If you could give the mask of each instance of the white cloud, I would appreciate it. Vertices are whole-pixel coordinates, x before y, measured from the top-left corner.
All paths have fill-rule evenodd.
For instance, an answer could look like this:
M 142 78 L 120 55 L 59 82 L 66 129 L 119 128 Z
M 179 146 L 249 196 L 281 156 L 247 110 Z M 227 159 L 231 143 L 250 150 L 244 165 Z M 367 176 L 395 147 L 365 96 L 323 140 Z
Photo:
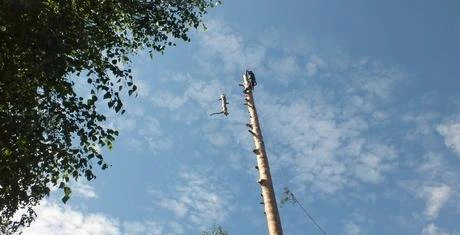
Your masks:
M 228 203 L 230 199 L 230 193 L 220 184 L 201 174 L 193 173 L 183 171 L 185 172 L 180 173 L 180 183 L 176 184 L 171 192 L 157 192 L 152 190 L 151 192 L 154 197 L 154 201 L 156 205 L 173 213 L 177 219 L 184 219 L 201 228 L 214 221 L 218 223 L 224 220 L 228 215 L 230 211 L 230 207 Z
M 169 234 L 164 231 L 163 227 L 160 223 L 153 221 L 142 221 L 144 222 L 136 221 L 126 221 L 122 223 L 123 233 L 121 234 L 128 235 L 158 235 Z M 182 234 L 180 233 L 174 233 L 177 234 Z
M 129 139 L 123 141 L 117 140 L 114 147 L 117 147 L 117 143 L 121 143 L 128 147 L 131 151 L 137 151 L 140 149 L 147 148 L 152 153 L 156 153 L 160 151 L 167 150 L 172 147 L 172 142 L 171 137 L 165 134 L 161 125 L 160 121 L 149 114 L 146 114 L 143 108 L 134 104 L 131 106 L 133 112 L 128 112 L 122 116 L 115 116 L 111 118 L 114 120 L 109 126 L 120 131 L 120 137 L 129 136 Z M 142 126 L 138 124 L 142 122 Z
M 189 84 L 188 88 L 185 92 L 185 96 L 192 100 L 196 102 L 203 108 L 208 108 L 212 104 L 218 104 L 217 100 L 223 92 L 225 94 L 225 86 L 218 80 L 214 79 L 206 82 L 205 81 L 195 80 Z
M 309 184 L 323 192 L 332 193 L 343 188 L 360 182 L 369 183 L 378 183 L 384 179 L 384 173 L 396 167 L 394 160 L 397 154 L 396 149 L 376 139 L 368 140 L 367 136 L 371 120 L 375 123 L 388 118 L 388 114 L 381 111 L 380 105 L 391 99 L 391 93 L 395 83 L 403 78 L 404 74 L 399 71 L 365 59 L 353 61 L 347 58 L 334 58 L 320 57 L 310 51 L 302 52 L 297 49 L 296 53 L 283 54 L 281 58 L 270 57 L 270 53 L 263 53 L 259 65 L 262 75 L 277 77 L 302 76 L 303 69 L 311 77 L 323 72 L 330 78 L 337 78 L 337 89 L 324 90 L 320 85 L 303 92 L 309 95 L 295 95 L 280 97 L 284 95 L 279 93 L 275 99 L 272 94 L 264 93 L 263 88 L 257 88 L 259 110 L 270 110 L 265 114 L 260 114 L 262 120 L 265 116 L 267 124 L 264 131 L 272 132 L 279 157 L 278 161 L 291 170 L 295 182 L 302 188 Z M 213 22 L 218 29 L 213 28 L 205 38 L 203 49 L 218 52 L 209 57 L 200 58 L 216 65 L 214 58 L 220 58 L 227 68 L 240 69 L 241 55 L 249 48 L 247 43 L 229 27 L 218 22 Z M 330 100 L 331 96 L 340 96 L 343 103 Z M 268 45 L 261 43 L 265 48 L 261 51 L 276 50 Z M 223 140 L 214 144 L 223 146 Z M 229 41 L 227 46 L 219 47 L 227 41 Z M 306 67 L 301 69 L 302 60 Z M 205 94 L 209 92 L 200 92 L 195 94 Z
M 166 108 L 172 111 L 176 110 L 181 107 L 186 103 L 187 99 L 187 97 L 183 96 L 177 96 L 172 93 L 168 91 L 157 90 L 151 98 L 152 101 L 154 105 L 161 107 Z
M 184 233 L 184 229 L 183 226 L 176 222 L 171 222 L 168 224 L 172 231 L 172 234 L 182 234 Z
M 408 161 L 407 166 L 415 169 L 415 173 L 410 180 L 400 182 L 400 185 L 405 189 L 414 194 L 415 197 L 423 199 L 425 206 L 417 210 L 424 211 L 421 213 L 417 212 L 413 212 L 419 219 L 419 221 L 432 221 L 436 220 L 441 212 L 448 213 L 452 211 L 452 207 L 459 206 L 458 200 L 460 196 L 459 191 L 460 187 L 458 167 L 449 163 L 443 154 L 431 152 L 421 156 L 415 155 L 415 159 Z M 449 203 L 450 207 L 445 205 Z
M 366 60 L 356 60 L 356 61 L 344 59 L 344 64 L 338 65 L 333 64 L 329 67 L 331 72 L 336 71 L 350 77 L 349 82 L 346 88 L 350 93 L 361 92 L 365 93 L 360 95 L 376 104 L 388 102 L 393 99 L 392 94 L 396 84 L 402 81 L 406 77 L 405 73 L 397 69 L 383 65 L 379 63 L 373 62 Z M 331 66 L 336 66 L 335 68 Z
M 186 82 L 192 79 L 191 75 L 189 73 L 173 72 L 167 72 L 166 75 L 159 78 L 159 81 L 163 83 L 171 84 L 171 82 Z
M 135 83 L 138 88 L 138 95 L 142 98 L 146 98 L 150 95 L 151 91 L 151 90 L 149 86 L 146 81 L 142 80 L 136 80 Z
M 384 179 L 383 173 L 395 168 L 393 161 L 397 154 L 395 149 L 391 146 L 364 138 L 369 125 L 359 114 L 343 120 L 341 109 L 327 102 L 320 97 L 307 100 L 299 97 L 290 99 L 290 103 L 286 104 L 266 98 L 263 99 L 263 109 L 272 111 L 267 117 L 265 132 L 269 131 L 275 139 L 273 141 L 281 155 L 279 162 L 293 173 L 293 181 L 299 187 L 304 189 L 310 184 L 314 190 L 330 194 L 359 182 L 370 183 L 378 183 Z
M 227 133 L 223 132 L 209 132 L 208 137 L 208 141 L 212 144 L 216 146 L 221 146 L 219 147 L 227 146 L 230 142 L 231 140 L 229 139 L 230 137 Z
M 291 76 L 295 76 L 299 74 L 301 70 L 297 60 L 295 56 L 285 56 L 287 57 L 279 58 L 272 58 L 269 62 L 269 63 L 268 67 L 275 72 L 275 77 L 287 80 Z
M 156 203 L 163 208 L 165 208 L 173 212 L 176 216 L 181 218 L 186 214 L 188 210 L 188 206 L 181 200 L 172 199 L 170 198 L 163 198 L 156 202 Z
M 452 188 L 446 185 L 440 185 L 438 186 L 425 186 L 421 188 L 418 192 L 419 196 L 425 199 L 426 201 L 426 208 L 424 213 L 429 219 L 433 219 L 437 217 L 441 209 L 447 201 L 451 195 L 452 193 Z
M 120 234 L 118 221 L 102 214 L 84 213 L 73 209 L 69 207 L 65 207 L 45 201 L 44 200 L 36 210 L 38 217 L 32 224 L 31 226 L 23 230 L 23 235 L 69 235 L 73 234 L 86 235 L 116 235 Z
M 175 86 L 176 91 L 169 90 L 171 86 L 157 88 L 151 95 L 150 100 L 155 107 L 165 108 L 169 113 L 170 120 L 177 121 L 188 124 L 201 118 L 208 118 L 210 113 L 220 111 L 220 103 L 218 100 L 221 94 L 226 94 L 229 99 L 233 95 L 225 88 L 226 86 L 218 79 L 213 79 L 208 81 L 188 75 L 186 80 L 176 83 L 168 81 L 178 86 Z M 168 77 L 181 76 L 180 74 L 168 73 Z M 232 108 L 230 111 L 232 116 L 236 116 Z M 231 100 L 230 107 L 234 105 Z
M 348 216 L 348 218 L 343 221 L 343 233 L 340 234 L 349 235 L 354 235 L 373 234 L 369 232 L 368 228 L 373 226 L 374 222 L 373 220 L 370 216 L 369 218 L 369 213 L 365 210 L 355 207 Z
M 81 177 L 79 181 L 73 181 L 75 180 L 70 181 L 70 185 L 72 192 L 72 197 L 75 196 L 81 198 L 87 199 L 98 198 L 98 196 L 93 186 L 88 185 L 88 181 L 82 178 Z M 50 183 L 48 186 L 51 190 L 51 192 L 54 192 L 61 191 L 61 189 L 59 189 L 58 185 L 54 185 Z
M 221 93 L 225 93 L 232 98 L 237 96 L 227 91 L 239 83 L 235 73 L 244 71 L 248 66 L 255 68 L 256 73 L 267 79 L 270 85 L 278 85 L 283 82 L 278 77 L 301 77 L 323 75 L 335 84 L 326 88 L 323 83 L 329 81 L 309 80 L 309 87 L 293 87 L 294 92 L 279 90 L 275 97 L 272 90 L 264 89 L 263 82 L 257 89 L 257 97 L 261 120 L 266 123 L 264 131 L 272 134 L 271 142 L 277 147 L 276 152 L 278 166 L 273 169 L 288 169 L 295 184 L 304 189 L 309 188 L 322 192 L 331 194 L 347 187 L 352 187 L 362 183 L 379 183 L 385 179 L 385 174 L 396 167 L 395 158 L 398 153 L 395 148 L 378 138 L 371 138 L 371 128 L 380 125 L 379 121 L 388 119 L 384 104 L 390 100 L 394 85 L 405 76 L 401 71 L 364 59 L 353 60 L 338 53 L 331 55 L 303 46 L 298 46 L 297 50 L 288 50 L 258 41 L 252 44 L 232 28 L 219 21 L 207 21 L 208 30 L 198 35 L 198 41 L 201 45 L 196 56 L 200 71 L 195 74 L 170 73 L 166 76 L 178 79 L 165 78 L 160 81 L 168 86 L 163 86 L 152 92 L 151 102 L 156 106 L 169 110 L 171 119 L 185 123 L 199 120 L 219 107 L 216 101 Z M 212 145 L 216 148 L 237 143 L 241 145 L 249 136 L 245 133 L 235 133 L 242 130 L 237 128 L 228 128 L 234 139 L 224 138 L 221 132 L 206 132 Z M 235 110 L 234 105 L 230 111 L 229 122 L 233 125 L 240 125 L 248 119 L 244 111 Z M 304 83 L 302 79 L 292 80 L 293 82 Z M 181 201 L 170 202 L 171 206 Z M 278 45 L 284 45 L 286 41 L 281 41 Z
M 155 136 L 159 136 L 163 134 L 163 132 L 161 129 L 161 125 L 159 120 L 158 119 L 151 116 L 145 116 L 144 119 L 145 126 L 144 124 L 137 132 L 141 135 L 146 136 L 150 135 Z
M 362 229 L 357 223 L 353 221 L 348 221 L 350 222 L 345 223 L 344 228 L 344 234 L 349 235 L 362 235 L 363 233 Z
M 409 140 L 419 141 L 423 141 L 423 145 L 432 145 L 432 143 L 429 143 L 430 138 L 425 138 L 433 134 L 434 128 L 433 122 L 439 115 L 432 112 L 424 112 L 423 114 L 417 113 L 410 113 L 402 115 L 401 120 L 405 123 L 412 125 L 413 127 L 407 131 L 405 138 Z
M 290 169 L 294 183 L 303 188 L 311 186 L 316 190 L 327 193 L 333 193 L 346 187 L 362 183 L 378 183 L 384 180 L 384 174 L 397 166 L 393 163 L 398 151 L 394 148 L 376 138 L 368 138 L 369 128 L 388 117 L 383 111 L 385 103 L 390 100 L 394 85 L 405 76 L 401 71 L 364 59 L 352 60 L 344 56 L 329 55 L 306 47 L 301 42 L 296 50 L 285 50 L 261 39 L 254 45 L 245 40 L 237 31 L 219 21 L 210 21 L 208 31 L 199 35 L 201 46 L 199 60 L 203 70 L 210 74 L 217 74 L 224 77 L 228 74 L 233 77 L 236 71 L 243 71 L 248 66 L 256 65 L 256 73 L 268 79 L 273 78 L 270 82 L 277 84 L 288 81 L 292 81 L 291 77 L 301 77 L 321 75 L 334 80 L 336 87 L 324 88 L 321 82 L 311 84 L 311 88 L 292 88 L 301 94 L 277 93 L 275 98 L 272 91 L 264 90 L 263 85 L 256 88 L 260 119 L 266 123 L 264 130 L 272 133 L 271 143 L 277 146 L 276 155 L 280 157 L 274 160 L 282 165 L 273 169 Z M 181 97 L 199 103 L 203 110 L 209 109 L 221 90 L 237 83 L 234 79 L 230 85 L 224 78 L 219 83 L 212 79 L 208 82 L 190 79 Z M 216 147 L 227 145 L 229 141 L 223 138 L 214 138 L 211 133 L 212 142 Z M 234 132 L 235 142 L 239 143 L 241 136 Z M 238 121 L 245 122 L 246 118 L 243 112 Z M 280 40 L 279 45 L 290 44 Z M 331 97 L 340 97 L 338 102 Z M 268 32 L 273 35 L 278 32 Z M 303 82 L 300 78 L 296 82 Z
M 385 145 L 379 144 L 368 144 L 368 150 L 362 152 L 357 159 L 355 171 L 356 176 L 364 182 L 376 183 L 380 182 L 383 178 L 382 173 L 395 168 L 394 164 L 390 161 L 396 157 L 395 150 L 391 147 Z
M 316 75 L 318 71 L 319 70 L 325 67 L 326 65 L 323 59 L 315 55 L 313 56 L 311 56 L 307 64 L 306 65 L 307 75 L 311 77 Z
M 95 191 L 93 187 L 87 184 L 79 182 L 75 182 L 77 183 L 71 185 L 73 193 L 78 196 L 89 199 L 90 198 L 97 198 L 98 196 Z
M 219 21 L 213 20 L 206 22 L 207 30 L 199 34 L 200 38 L 199 42 L 200 42 L 205 50 L 202 51 L 199 58 L 202 66 L 209 69 L 214 70 L 216 62 L 211 59 L 216 59 L 222 62 L 222 66 L 219 70 L 224 70 L 228 72 L 243 71 L 248 67 L 253 69 L 256 68 L 260 68 L 265 57 L 266 50 L 264 47 L 255 45 L 250 47 L 244 44 L 246 43 L 241 36 L 233 32 L 233 29 Z
M 41 204 L 36 208 L 37 218 L 29 227 L 23 229 L 23 235 L 80 235 L 164 235 L 183 234 L 184 230 L 180 224 L 174 222 L 162 223 L 150 220 L 136 221 L 121 221 L 108 215 L 100 213 L 88 213 L 71 207 L 66 205 L 50 202 L 44 199 Z
M 450 235 L 453 233 L 449 233 L 445 231 L 444 231 L 435 225 L 436 224 L 431 223 L 429 224 L 423 228 L 422 233 L 422 235 Z
M 455 152 L 460 155 L 460 123 L 451 123 L 447 124 L 437 125 L 437 130 L 444 138 L 444 142 L 447 147 L 451 149 Z

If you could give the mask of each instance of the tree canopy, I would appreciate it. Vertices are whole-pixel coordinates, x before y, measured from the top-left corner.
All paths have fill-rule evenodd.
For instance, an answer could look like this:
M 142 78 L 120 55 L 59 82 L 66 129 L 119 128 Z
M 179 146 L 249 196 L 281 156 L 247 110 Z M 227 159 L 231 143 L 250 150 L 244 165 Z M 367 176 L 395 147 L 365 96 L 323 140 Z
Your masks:
M 202 230 L 201 235 L 228 235 L 228 232 L 224 230 L 221 226 L 214 225 L 210 230 L 203 231 Z
M 216 3 L 211 0 L 9 0 L 0 0 L 0 233 L 9 233 L 17 231 L 18 227 L 28 225 L 35 216 L 33 209 L 55 186 L 61 188 L 64 194 L 63 201 L 67 201 L 71 195 L 70 179 L 78 180 L 81 176 L 88 180 L 95 179 L 95 168 L 106 169 L 109 165 L 97 149 L 111 146 L 118 132 L 103 125 L 106 117 L 95 108 L 104 105 L 118 113 L 125 113 L 121 97 L 124 91 L 130 95 L 136 94 L 137 87 L 133 81 L 130 65 L 130 56 L 141 50 L 148 50 L 151 56 L 160 53 L 179 40 L 190 41 L 188 30 L 202 26 L 202 16 Z M 90 90 L 90 97 L 80 97 L 75 90 L 75 81 L 85 81 Z M 13 216 L 19 213 L 21 218 L 13 220 Z

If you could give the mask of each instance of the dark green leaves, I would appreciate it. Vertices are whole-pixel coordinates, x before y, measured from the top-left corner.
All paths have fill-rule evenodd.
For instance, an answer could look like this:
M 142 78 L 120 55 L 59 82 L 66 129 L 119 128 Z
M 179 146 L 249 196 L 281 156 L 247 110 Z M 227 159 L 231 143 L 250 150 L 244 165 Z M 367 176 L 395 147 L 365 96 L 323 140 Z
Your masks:
M 135 85 L 133 85 L 131 91 L 130 89 L 128 93 L 130 96 L 137 90 L 137 86 Z
M 78 1 L 78 5 L 70 1 L 21 1 L 5 0 L 0 3 L 0 198 L 0 234 L 15 230 L 20 226 L 26 225 L 34 218 L 33 207 L 50 192 L 50 185 L 59 185 L 64 194 L 62 201 L 67 202 L 72 194 L 68 181 L 95 178 L 93 166 L 107 169 L 108 165 L 94 147 L 112 147 L 118 132 L 106 128 L 104 124 L 106 117 L 97 111 L 97 104 L 104 103 L 115 112 L 121 114 L 125 112 L 122 99 L 125 90 L 129 96 L 137 94 L 138 87 L 134 84 L 130 65 L 133 54 L 146 48 L 151 56 L 156 52 L 163 53 L 168 46 L 174 46 L 178 38 L 189 42 L 188 30 L 201 24 L 202 17 L 213 4 L 213 0 L 154 0 L 150 1 L 130 0 L 94 0 Z M 90 90 L 90 98 L 78 96 L 74 88 L 76 79 L 86 84 Z M 15 224 L 12 220 L 13 216 L 23 206 L 27 211 Z
M 117 113 L 121 110 L 122 106 L 123 106 L 121 101 L 118 100 L 116 107 L 115 105 L 115 110 Z
M 108 168 L 108 165 L 104 163 L 104 165 L 103 163 L 101 169 L 104 170 Z
M 64 186 L 63 191 L 64 191 L 64 195 L 62 199 L 61 199 L 63 203 L 66 203 L 70 198 L 71 192 L 71 188 L 66 186 Z

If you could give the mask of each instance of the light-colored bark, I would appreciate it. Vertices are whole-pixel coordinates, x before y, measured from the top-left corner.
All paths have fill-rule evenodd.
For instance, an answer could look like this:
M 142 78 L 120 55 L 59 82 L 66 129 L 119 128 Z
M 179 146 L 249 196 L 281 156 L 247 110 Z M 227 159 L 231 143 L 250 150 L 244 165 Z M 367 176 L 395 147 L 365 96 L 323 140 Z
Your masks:
M 264 206 L 267 222 L 269 235 L 282 235 L 283 233 L 274 190 L 271 177 L 268 159 L 266 153 L 256 108 L 253 95 L 253 88 L 249 79 L 245 74 L 243 77 L 244 93 L 246 104 L 247 105 L 250 117 L 250 132 L 253 136 L 255 147 L 254 153 L 257 155 L 257 163 L 259 174 L 258 182 L 260 185 L 263 198 Z

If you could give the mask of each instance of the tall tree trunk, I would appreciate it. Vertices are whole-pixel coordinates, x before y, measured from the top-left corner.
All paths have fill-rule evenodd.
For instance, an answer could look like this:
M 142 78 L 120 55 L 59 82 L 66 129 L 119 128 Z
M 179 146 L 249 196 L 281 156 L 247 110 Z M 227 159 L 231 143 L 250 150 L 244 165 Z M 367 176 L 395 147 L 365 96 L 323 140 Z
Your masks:
M 253 95 L 254 84 L 247 72 L 243 77 L 244 94 L 250 117 L 249 132 L 252 134 L 255 146 L 254 152 L 257 157 L 257 164 L 259 172 L 259 178 L 258 182 L 261 188 L 264 206 L 268 227 L 269 235 L 282 235 L 283 233 L 274 190 L 271 177 L 268 159 L 265 149 L 261 128 L 259 122 L 256 108 Z M 251 78 L 255 80 L 255 77 Z

